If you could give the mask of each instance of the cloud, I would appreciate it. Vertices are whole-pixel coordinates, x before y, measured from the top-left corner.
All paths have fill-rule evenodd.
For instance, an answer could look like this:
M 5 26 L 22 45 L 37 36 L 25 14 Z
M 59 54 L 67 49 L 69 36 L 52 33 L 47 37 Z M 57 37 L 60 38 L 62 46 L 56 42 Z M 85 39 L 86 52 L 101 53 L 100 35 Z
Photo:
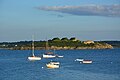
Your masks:
M 81 15 L 92 16 L 112 16 L 116 17 L 119 16 L 120 18 L 120 5 L 116 5 L 118 4 L 114 5 L 94 5 L 80 6 L 47 6 L 37 7 L 37 9 L 48 11 L 54 11 L 64 13 L 68 13 L 69 14 L 83 16 Z

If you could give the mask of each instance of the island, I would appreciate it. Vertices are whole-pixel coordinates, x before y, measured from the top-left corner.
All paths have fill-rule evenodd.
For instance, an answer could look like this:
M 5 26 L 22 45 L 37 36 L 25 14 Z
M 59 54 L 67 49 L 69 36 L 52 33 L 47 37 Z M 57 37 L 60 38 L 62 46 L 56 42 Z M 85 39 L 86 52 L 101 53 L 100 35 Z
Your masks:
M 57 38 L 50 39 L 46 41 L 34 41 L 34 45 L 36 50 L 41 50 L 46 49 L 46 47 L 49 49 L 54 50 L 52 49 L 59 50 L 67 50 L 71 49 L 69 50 L 76 49 L 113 49 L 114 47 L 106 41 L 94 41 L 90 40 L 82 41 L 74 37 L 73 37 L 69 39 L 66 37 L 59 39 L 61 38 L 55 37 Z M 32 39 L 31 41 L 27 41 L 11 42 L 1 42 L 0 44 L 0 48 L 4 49 L 19 50 L 30 50 L 31 48 Z

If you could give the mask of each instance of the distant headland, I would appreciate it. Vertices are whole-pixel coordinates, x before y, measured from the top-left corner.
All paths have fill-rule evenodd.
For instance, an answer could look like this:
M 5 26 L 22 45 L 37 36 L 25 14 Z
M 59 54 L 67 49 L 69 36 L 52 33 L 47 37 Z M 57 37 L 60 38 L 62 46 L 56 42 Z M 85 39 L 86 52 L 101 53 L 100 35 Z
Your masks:
M 39 50 L 46 49 L 46 44 L 47 42 L 47 47 L 48 49 L 52 49 L 53 51 L 53 49 L 60 50 L 65 50 L 69 49 L 67 50 L 71 49 L 69 50 L 76 49 L 111 49 L 115 47 L 120 47 L 120 41 L 95 41 L 89 40 L 85 41 L 81 41 L 74 37 L 73 37 L 69 39 L 66 37 L 65 37 L 61 39 L 57 37 L 52 39 L 51 39 L 47 41 L 34 41 L 34 45 L 36 50 Z M 1 42 L 0 44 L 0 48 L 4 49 L 19 50 L 30 50 L 31 48 L 32 41 L 20 41 L 18 42 Z M 118 43 L 117 45 L 115 44 Z

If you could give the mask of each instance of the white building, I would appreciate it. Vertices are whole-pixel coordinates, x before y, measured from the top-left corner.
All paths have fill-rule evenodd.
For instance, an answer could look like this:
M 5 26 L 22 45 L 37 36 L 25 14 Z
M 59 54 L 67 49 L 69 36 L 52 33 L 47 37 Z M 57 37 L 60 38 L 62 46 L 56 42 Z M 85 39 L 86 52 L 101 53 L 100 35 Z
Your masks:
M 88 41 L 84 41 L 84 44 L 90 44 L 95 42 L 91 40 L 86 40 Z

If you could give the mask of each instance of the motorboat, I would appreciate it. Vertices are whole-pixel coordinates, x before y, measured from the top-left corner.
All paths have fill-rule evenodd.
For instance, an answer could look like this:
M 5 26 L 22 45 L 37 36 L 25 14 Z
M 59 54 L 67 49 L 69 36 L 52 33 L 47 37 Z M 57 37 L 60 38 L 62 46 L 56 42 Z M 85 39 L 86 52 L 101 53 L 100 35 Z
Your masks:
M 92 63 L 92 60 L 86 60 L 78 58 L 74 60 L 84 64 L 88 64 Z
M 28 60 L 32 61 L 35 60 L 41 60 L 41 57 L 34 56 L 30 56 L 29 58 L 28 56 Z
M 56 56 L 57 55 L 47 54 L 43 54 L 43 58 L 55 58 Z
M 83 60 L 82 63 L 87 64 L 91 64 L 92 62 L 92 60 Z
M 85 59 L 81 59 L 77 58 L 79 59 L 75 59 L 75 61 L 80 61 L 81 62 Z
M 50 64 L 60 65 L 59 64 L 61 63 L 59 62 L 54 62 L 56 61 L 52 62 L 54 61 L 50 62 Z
M 47 68 L 59 68 L 60 67 L 59 64 L 58 64 L 51 62 L 53 63 L 49 62 L 51 63 L 46 64 Z
M 65 57 L 64 56 L 56 55 L 56 57 L 61 58 Z

